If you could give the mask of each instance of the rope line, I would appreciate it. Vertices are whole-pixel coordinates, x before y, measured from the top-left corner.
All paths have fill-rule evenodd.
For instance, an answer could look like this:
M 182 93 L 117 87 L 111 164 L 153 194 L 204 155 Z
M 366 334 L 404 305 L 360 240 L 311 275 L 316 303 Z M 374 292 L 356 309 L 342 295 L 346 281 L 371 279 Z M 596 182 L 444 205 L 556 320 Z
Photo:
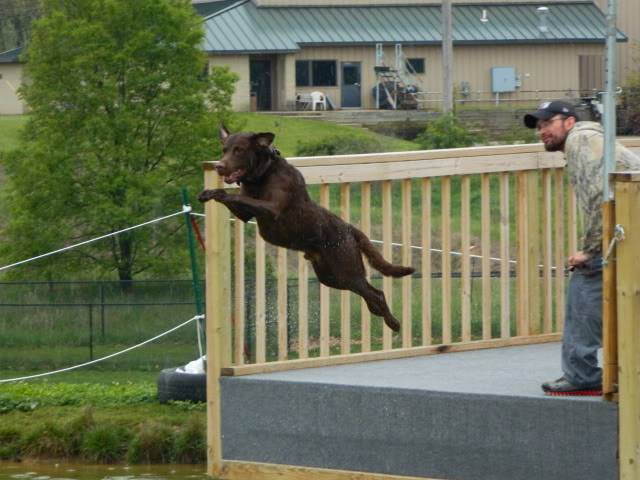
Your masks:
M 8 265 L 0 267 L 0 272 L 8 269 L 56 254 L 60 253 L 100 240 L 113 236 L 138 228 L 162 221 L 175 216 L 184 214 L 186 212 L 191 212 L 191 206 L 183 206 L 183 210 L 166 216 L 161 217 L 133 226 L 114 232 L 91 239 L 46 253 L 24 260 Z
M 449 251 L 449 254 L 455 256 L 462 256 L 462 252 L 453 251 Z M 382 240 L 370 239 L 371 242 L 375 244 L 385 244 Z M 410 248 L 421 251 L 423 248 L 422 246 L 414 245 L 410 245 Z M 502 261 L 502 258 L 496 257 L 489 257 L 489 260 L 497 262 Z M 403 243 L 391 242 L 392 247 L 402 247 Z M 443 250 L 434 248 L 430 248 L 429 251 L 439 253 L 443 253 Z M 483 255 L 470 254 L 470 258 L 483 258 Z M 513 264 L 517 264 L 517 260 L 508 259 L 508 263 Z M 257 225 L 257 222 L 253 221 L 250 221 L 246 224 Z M 192 215 L 204 216 L 206 215 L 192 213 Z M 234 218 L 230 218 L 231 222 L 238 221 Z M 556 267 L 552 265 L 551 269 L 556 269 Z M 543 266 L 539 265 L 541 267 Z
M 120 355 L 147 344 L 155 340 L 171 333 L 195 320 L 203 319 L 205 315 L 196 315 L 190 319 L 162 333 L 133 346 L 127 348 L 118 352 L 87 362 L 69 367 L 39 374 L 21 377 L 0 380 L 0 384 L 25 380 L 52 375 L 76 369 L 97 363 L 114 357 Z

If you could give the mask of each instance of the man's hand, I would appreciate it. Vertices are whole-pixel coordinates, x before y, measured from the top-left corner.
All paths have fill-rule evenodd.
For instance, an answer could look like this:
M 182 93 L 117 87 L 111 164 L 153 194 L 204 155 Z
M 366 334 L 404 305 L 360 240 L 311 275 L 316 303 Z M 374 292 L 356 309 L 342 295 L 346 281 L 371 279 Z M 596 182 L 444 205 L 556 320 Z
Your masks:
M 579 251 L 568 257 L 568 264 L 570 268 L 580 267 L 581 266 L 591 259 L 591 255 L 581 251 Z

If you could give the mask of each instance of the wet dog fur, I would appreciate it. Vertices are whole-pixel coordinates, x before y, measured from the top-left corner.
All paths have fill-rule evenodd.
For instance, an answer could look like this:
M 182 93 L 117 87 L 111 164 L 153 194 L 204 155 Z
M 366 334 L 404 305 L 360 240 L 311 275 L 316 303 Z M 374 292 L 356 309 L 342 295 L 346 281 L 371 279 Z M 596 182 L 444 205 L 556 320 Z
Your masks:
M 332 288 L 351 291 L 363 297 L 371 313 L 382 317 L 388 327 L 395 331 L 400 330 L 400 324 L 390 311 L 382 291 L 374 287 L 367 281 L 362 256 L 366 257 L 370 265 L 385 276 L 400 277 L 413 274 L 414 268 L 394 265 L 385 260 L 364 233 L 310 199 L 302 174 L 285 160 L 273 146 L 274 134 L 244 132 L 231 135 L 223 126 L 220 133 L 223 144 L 223 155 L 215 167 L 218 174 L 224 177 L 225 183 L 239 183 L 240 194 L 231 194 L 222 189 L 205 190 L 198 196 L 201 202 L 212 200 L 222 203 L 238 218 L 244 222 L 255 218 L 261 235 L 267 242 L 277 246 L 304 252 L 305 258 L 310 261 L 320 282 Z

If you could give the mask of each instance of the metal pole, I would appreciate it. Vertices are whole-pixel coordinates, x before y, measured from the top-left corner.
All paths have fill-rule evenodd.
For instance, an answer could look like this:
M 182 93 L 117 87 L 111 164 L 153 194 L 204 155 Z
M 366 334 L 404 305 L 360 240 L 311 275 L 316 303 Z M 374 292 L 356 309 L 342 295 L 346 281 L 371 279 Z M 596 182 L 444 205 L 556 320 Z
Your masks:
M 442 109 L 444 114 L 453 111 L 453 63 L 452 30 L 452 9 L 451 0 L 442 0 L 442 59 L 443 81 Z
M 92 304 L 88 304 L 89 318 L 89 354 L 90 360 L 94 360 L 93 347 L 93 336 L 94 338 L 93 329 L 93 311 Z
M 197 315 L 202 315 L 204 311 L 203 293 L 201 287 L 201 283 L 199 277 L 197 260 L 194 234 L 191 222 L 191 207 L 188 198 L 188 194 L 186 188 L 182 188 L 183 212 L 184 210 L 187 231 L 188 249 L 189 247 L 191 265 L 193 289 L 194 291 L 196 311 Z M 204 332 L 204 324 L 201 318 L 198 322 L 198 332 Z M 198 335 L 198 345 L 201 357 L 204 354 L 200 339 L 200 335 Z
M 609 174 L 615 170 L 616 114 L 616 75 L 617 71 L 616 64 L 616 34 L 617 0 L 608 0 L 608 5 L 606 31 L 606 89 L 605 96 L 603 100 L 604 108 L 604 118 L 603 122 L 604 130 L 604 152 L 603 201 L 606 202 L 612 199 L 613 193 L 610 187 L 609 180 Z

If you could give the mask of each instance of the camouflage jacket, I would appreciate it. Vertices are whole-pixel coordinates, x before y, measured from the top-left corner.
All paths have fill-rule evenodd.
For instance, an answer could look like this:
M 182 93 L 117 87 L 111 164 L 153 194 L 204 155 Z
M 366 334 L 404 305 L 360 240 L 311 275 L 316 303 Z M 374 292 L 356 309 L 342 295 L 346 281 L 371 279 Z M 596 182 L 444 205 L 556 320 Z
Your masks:
M 600 254 L 602 250 L 602 219 L 601 206 L 603 199 L 603 167 L 604 133 L 602 126 L 598 123 L 592 122 L 578 122 L 571 131 L 566 140 L 564 151 L 567 163 L 568 178 L 576 193 L 578 207 L 584 216 L 584 231 L 581 250 L 594 255 Z M 617 142 L 616 147 L 616 170 L 640 170 L 640 158 Z

